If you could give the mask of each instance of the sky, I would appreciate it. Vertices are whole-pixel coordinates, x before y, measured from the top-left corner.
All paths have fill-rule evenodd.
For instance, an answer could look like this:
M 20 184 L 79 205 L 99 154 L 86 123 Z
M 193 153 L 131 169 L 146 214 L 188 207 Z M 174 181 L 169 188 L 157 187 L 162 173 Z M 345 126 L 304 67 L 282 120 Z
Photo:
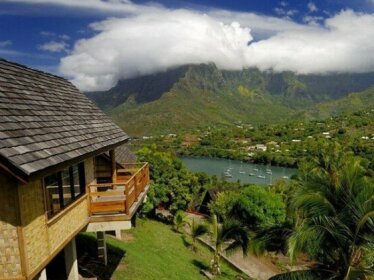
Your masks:
M 82 91 L 105 90 L 115 85 L 118 80 L 161 71 L 189 63 L 215 63 L 220 69 L 237 70 L 250 67 L 257 67 L 262 70 L 291 71 L 302 74 L 315 73 L 323 74 L 333 72 L 374 72 L 374 0 L 242 0 L 238 1 L 230 0 L 155 0 L 151 1 L 109 0 L 0 0 L 0 57 L 68 78 Z

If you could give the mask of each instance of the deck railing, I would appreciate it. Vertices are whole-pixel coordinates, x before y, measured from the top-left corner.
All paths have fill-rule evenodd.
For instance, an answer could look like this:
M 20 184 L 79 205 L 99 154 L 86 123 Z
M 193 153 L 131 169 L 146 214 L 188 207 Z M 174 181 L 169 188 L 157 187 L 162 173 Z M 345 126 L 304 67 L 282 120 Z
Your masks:
M 123 163 L 120 165 L 124 168 L 118 168 L 116 171 L 116 182 L 109 183 L 89 184 L 89 190 L 90 208 L 91 214 L 114 214 L 123 213 L 129 215 L 132 206 L 138 201 L 140 194 L 144 192 L 145 188 L 149 183 L 149 167 L 148 163 Z

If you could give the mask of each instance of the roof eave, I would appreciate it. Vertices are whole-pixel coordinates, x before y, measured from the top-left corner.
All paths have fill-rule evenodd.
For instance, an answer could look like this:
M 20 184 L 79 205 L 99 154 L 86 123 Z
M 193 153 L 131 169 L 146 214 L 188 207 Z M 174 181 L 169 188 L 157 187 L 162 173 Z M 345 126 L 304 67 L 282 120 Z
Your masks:
M 60 163 L 37 171 L 30 174 L 29 175 L 29 180 L 31 180 L 42 177 L 51 173 L 56 172 L 64 168 L 65 167 L 84 161 L 84 160 L 89 158 L 94 157 L 105 152 L 113 149 L 125 143 L 129 140 L 129 137 L 124 140 L 118 142 L 114 144 L 103 147 L 94 151 L 77 157 Z
M 89 153 L 84 154 L 78 157 L 74 158 L 68 160 L 46 168 L 30 173 L 28 173 L 24 170 L 16 166 L 4 157 L 0 157 L 0 168 L 7 172 L 9 174 L 23 184 L 27 184 L 29 182 L 33 180 L 58 171 L 68 166 L 81 162 L 86 159 L 96 156 L 105 152 L 113 149 L 125 143 L 129 140 L 129 136 L 128 138 L 111 145 L 106 146 Z

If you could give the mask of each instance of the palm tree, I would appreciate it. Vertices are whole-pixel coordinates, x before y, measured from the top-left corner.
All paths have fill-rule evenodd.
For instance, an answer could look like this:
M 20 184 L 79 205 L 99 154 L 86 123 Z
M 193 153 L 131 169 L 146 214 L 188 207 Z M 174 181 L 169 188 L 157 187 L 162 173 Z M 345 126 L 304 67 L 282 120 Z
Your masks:
M 335 144 L 322 151 L 320 155 L 302 172 L 299 187 L 292 201 L 293 208 L 296 214 L 296 226 L 288 241 L 288 250 L 291 260 L 295 260 L 299 252 L 303 252 L 308 254 L 314 263 L 308 270 L 296 271 L 275 276 L 270 279 L 332 279 L 336 280 L 365 279 L 374 274 L 374 184 L 365 175 L 365 170 L 362 160 L 349 154 L 342 154 L 340 146 Z
M 187 216 L 184 212 L 180 210 L 175 215 L 173 220 L 174 228 L 177 232 L 182 232 L 183 227 L 187 225 L 188 225 L 188 221 Z
M 214 276 L 220 274 L 220 258 L 223 253 L 227 253 L 229 254 L 239 249 L 242 249 L 244 255 L 246 255 L 248 250 L 249 244 L 249 236 L 247 231 L 238 221 L 229 219 L 225 220 L 222 224 L 218 223 L 217 215 L 212 215 L 212 240 L 214 248 L 215 248 L 214 257 L 212 261 L 212 272 Z
M 207 225 L 203 223 L 195 222 L 195 219 L 192 219 L 191 226 L 191 230 L 190 234 L 192 239 L 192 247 L 194 251 L 197 251 L 196 242 L 197 238 L 198 238 L 204 235 L 208 232 L 208 227 Z

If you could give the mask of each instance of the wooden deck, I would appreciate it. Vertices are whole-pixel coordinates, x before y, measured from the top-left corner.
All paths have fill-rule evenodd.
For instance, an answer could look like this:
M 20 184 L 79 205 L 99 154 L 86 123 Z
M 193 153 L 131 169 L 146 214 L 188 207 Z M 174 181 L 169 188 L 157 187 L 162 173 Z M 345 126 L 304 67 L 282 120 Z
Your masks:
M 120 165 L 124 168 L 118 168 L 116 171 L 116 182 L 95 184 L 91 184 L 88 191 L 90 204 L 91 221 L 112 221 L 129 220 L 131 218 L 143 201 L 149 188 L 149 168 L 148 163 L 124 163 Z

